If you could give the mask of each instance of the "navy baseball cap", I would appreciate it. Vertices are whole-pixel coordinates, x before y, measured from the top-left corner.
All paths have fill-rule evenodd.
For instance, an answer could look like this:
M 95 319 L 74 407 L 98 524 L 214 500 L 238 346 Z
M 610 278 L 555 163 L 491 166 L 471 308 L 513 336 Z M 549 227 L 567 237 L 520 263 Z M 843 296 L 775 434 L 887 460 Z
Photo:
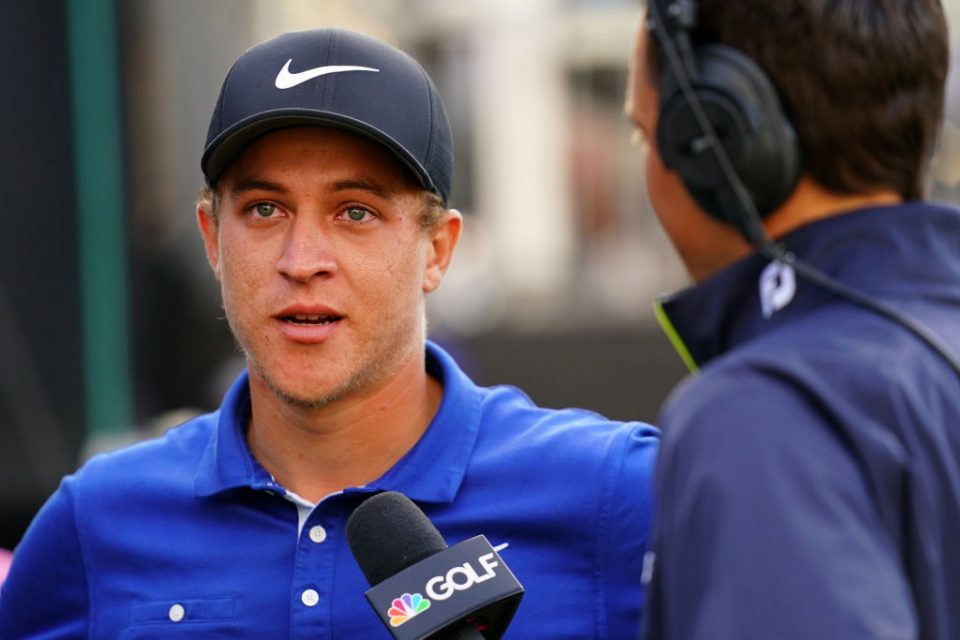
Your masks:
M 211 120 L 200 165 L 208 185 L 212 186 L 245 146 L 261 135 L 280 128 L 308 125 L 333 127 L 348 130 L 375 141 L 394 153 L 415 175 L 423 187 L 439 195 L 445 203 L 450 195 L 453 164 L 453 144 L 449 122 L 435 87 L 419 63 L 404 52 L 368 36 L 341 28 L 321 28 L 283 34 L 253 47 L 239 57 L 225 78 Z

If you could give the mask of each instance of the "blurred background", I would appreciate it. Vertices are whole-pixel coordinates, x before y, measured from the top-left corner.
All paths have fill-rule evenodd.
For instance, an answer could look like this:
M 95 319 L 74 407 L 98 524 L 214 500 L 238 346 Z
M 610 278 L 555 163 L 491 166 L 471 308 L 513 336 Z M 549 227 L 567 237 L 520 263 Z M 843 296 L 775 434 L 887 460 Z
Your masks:
M 234 59 L 248 47 L 279 32 L 328 25 L 349 27 L 385 39 L 412 54 L 428 69 L 444 99 L 455 132 L 456 166 L 452 204 L 466 215 L 465 232 L 449 277 L 428 303 L 432 337 L 453 351 L 480 384 L 515 383 L 544 406 L 584 406 L 615 418 L 653 421 L 661 401 L 685 371 L 653 320 L 651 301 L 659 293 L 685 286 L 686 276 L 645 199 L 641 152 L 629 144 L 631 129 L 622 112 L 627 66 L 640 9 L 638 0 L 487 0 L 483 3 L 416 0 L 8 0 L 0 6 L 0 61 L 7 90 L 0 106 L 3 134 L 0 180 L 9 204 L 0 235 L 0 547 L 13 548 L 33 514 L 61 479 L 91 454 L 161 432 L 195 413 L 213 409 L 242 364 L 222 317 L 217 285 L 207 266 L 194 219 L 200 152 L 221 81 Z M 933 199 L 960 203 L 960 0 L 945 0 L 955 36 L 947 121 L 930 185 Z

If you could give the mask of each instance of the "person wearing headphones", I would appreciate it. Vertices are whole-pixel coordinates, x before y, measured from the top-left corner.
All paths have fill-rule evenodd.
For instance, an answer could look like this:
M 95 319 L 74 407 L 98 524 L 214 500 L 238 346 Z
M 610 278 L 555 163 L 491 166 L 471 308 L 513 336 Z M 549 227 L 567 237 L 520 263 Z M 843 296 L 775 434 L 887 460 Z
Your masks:
M 658 317 L 694 373 L 670 395 L 658 419 L 665 437 L 657 467 L 654 536 L 643 574 L 648 590 L 644 637 L 649 640 L 960 639 L 960 293 L 960 211 L 923 202 L 925 174 L 943 114 L 949 43 L 943 8 L 938 0 L 649 0 L 632 61 L 625 112 L 649 143 L 646 180 L 650 203 L 696 284 L 658 302 Z

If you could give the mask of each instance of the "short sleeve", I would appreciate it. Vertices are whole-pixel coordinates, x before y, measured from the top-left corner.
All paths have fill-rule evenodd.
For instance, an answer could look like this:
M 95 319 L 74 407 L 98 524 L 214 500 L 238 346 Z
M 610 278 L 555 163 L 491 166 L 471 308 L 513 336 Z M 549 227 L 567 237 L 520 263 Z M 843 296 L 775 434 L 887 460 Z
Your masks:
M 661 419 L 665 442 L 657 473 L 657 517 L 647 639 L 708 640 L 842 638 L 846 640 L 915 638 L 917 631 L 910 590 L 895 546 L 883 525 L 866 480 L 854 456 L 813 401 L 789 383 L 754 371 L 725 377 L 715 376 L 706 384 L 691 383 L 671 399 Z
M 643 609 L 643 591 L 641 579 L 643 557 L 648 547 L 653 509 L 653 473 L 659 442 L 659 431 L 648 425 L 639 425 L 627 435 L 620 457 L 614 466 L 611 497 L 603 514 L 603 535 L 600 540 L 602 562 L 606 578 L 604 598 L 607 624 L 607 639 L 636 638 L 640 623 L 637 613 Z
M 0 591 L 0 640 L 42 638 L 51 640 L 86 638 L 88 634 L 88 587 L 74 512 L 74 501 L 69 477 L 40 510 L 15 551 L 9 574 Z

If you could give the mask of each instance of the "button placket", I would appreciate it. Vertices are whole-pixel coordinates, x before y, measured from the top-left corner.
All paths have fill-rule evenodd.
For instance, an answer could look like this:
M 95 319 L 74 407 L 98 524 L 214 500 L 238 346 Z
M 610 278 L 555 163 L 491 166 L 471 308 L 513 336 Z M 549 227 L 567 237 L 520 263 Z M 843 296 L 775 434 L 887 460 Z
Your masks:
M 358 497 L 339 494 L 326 497 L 312 511 L 299 533 L 290 594 L 291 616 L 290 640 L 308 640 L 331 637 L 338 618 L 338 611 L 334 610 L 332 594 L 336 591 L 338 562 L 344 555 L 346 543 L 343 534 L 347 519 L 360 501 Z M 313 597 L 305 593 L 310 590 L 316 592 L 318 601 L 312 605 Z

